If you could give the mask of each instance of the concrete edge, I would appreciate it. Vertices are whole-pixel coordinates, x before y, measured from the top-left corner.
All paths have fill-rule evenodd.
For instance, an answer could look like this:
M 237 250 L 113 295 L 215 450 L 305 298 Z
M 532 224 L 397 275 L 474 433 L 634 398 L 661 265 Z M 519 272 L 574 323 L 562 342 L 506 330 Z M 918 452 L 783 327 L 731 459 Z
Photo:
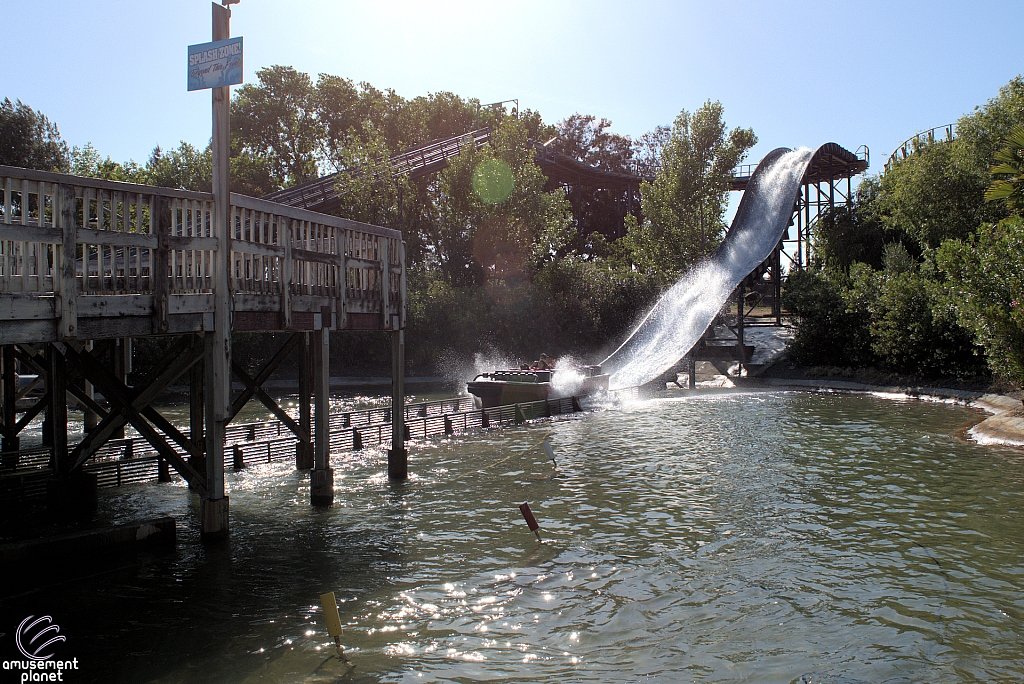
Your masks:
M 119 547 L 130 547 L 140 545 L 173 545 L 176 538 L 176 523 L 173 517 L 163 517 L 126 524 L 87 530 L 26 541 L 0 545 L 0 563 L 26 562 L 39 561 L 60 557 L 79 555 Z

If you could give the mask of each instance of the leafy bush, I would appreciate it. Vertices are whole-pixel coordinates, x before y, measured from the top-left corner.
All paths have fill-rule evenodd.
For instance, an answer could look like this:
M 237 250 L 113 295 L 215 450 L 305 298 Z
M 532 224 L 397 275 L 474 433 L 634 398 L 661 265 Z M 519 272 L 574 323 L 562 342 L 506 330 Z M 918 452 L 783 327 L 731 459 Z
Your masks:
M 984 371 L 984 366 L 969 332 L 960 327 L 941 305 L 936 283 L 916 270 L 905 270 L 880 274 L 881 286 L 870 308 L 872 349 L 881 366 L 888 370 L 927 377 L 973 375 Z
M 1024 384 L 1024 219 L 1017 215 L 995 224 L 984 224 L 975 235 L 965 240 L 951 240 L 944 243 L 936 253 L 937 266 L 948 276 L 948 305 L 962 326 L 973 332 L 976 341 L 983 347 L 992 372 L 1020 384 Z
M 850 275 L 834 271 L 799 271 L 790 275 L 782 299 L 782 306 L 792 313 L 795 319 L 795 334 L 789 348 L 790 358 L 803 365 L 848 366 L 867 365 L 872 359 L 870 340 L 868 308 L 871 290 L 862 283 L 871 268 L 856 263 Z

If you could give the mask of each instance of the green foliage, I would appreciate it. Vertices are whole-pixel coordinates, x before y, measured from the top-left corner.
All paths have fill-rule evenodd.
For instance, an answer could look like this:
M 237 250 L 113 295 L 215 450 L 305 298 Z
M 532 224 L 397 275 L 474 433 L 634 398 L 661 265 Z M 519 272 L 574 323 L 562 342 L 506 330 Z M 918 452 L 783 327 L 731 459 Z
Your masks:
M 237 89 L 231 104 L 232 150 L 266 160 L 278 185 L 285 186 L 301 183 L 318 177 L 317 157 L 321 126 L 316 115 L 316 92 L 309 76 L 290 67 L 274 66 L 257 71 L 257 83 L 244 85 Z
M 990 166 L 996 153 L 1017 126 L 1024 125 L 1024 81 L 1019 75 L 1001 89 L 999 95 L 957 122 L 957 137 L 952 142 L 938 141 L 920 143 L 909 157 L 898 162 L 878 179 L 878 191 L 870 203 L 870 209 L 888 230 L 908 235 L 917 242 L 920 251 L 937 248 L 945 239 L 965 240 L 982 222 L 996 222 L 1008 215 L 1006 208 L 996 203 L 985 203 L 984 198 L 991 181 Z
M 984 365 L 970 335 L 958 325 L 946 306 L 941 289 L 929 275 L 923 273 L 899 243 L 889 243 L 888 270 L 876 271 L 866 264 L 854 263 L 848 273 L 837 271 L 803 271 L 790 275 L 782 304 L 793 313 L 795 320 L 794 340 L 790 347 L 790 357 L 804 365 L 851 367 L 878 365 L 886 370 L 926 377 L 973 375 L 984 372 Z
M 642 183 L 640 189 L 645 220 L 638 228 L 627 233 L 626 240 L 637 266 L 646 272 L 662 272 L 667 280 L 709 254 L 718 246 L 724 234 L 730 172 L 758 140 L 751 129 L 727 129 L 723 117 L 723 106 L 718 102 L 709 102 L 692 114 L 683 110 L 676 119 L 667 141 L 661 149 L 661 167 L 653 183 Z
M 410 275 L 409 325 L 407 339 L 407 358 L 414 367 L 430 368 L 440 359 L 458 359 L 466 363 L 475 351 L 492 349 L 522 360 L 534 359 L 541 349 L 556 355 L 570 353 L 582 358 L 604 351 L 610 341 L 618 340 L 628 329 L 636 313 L 651 302 L 657 293 L 657 283 L 639 274 L 610 267 L 605 262 L 568 258 L 550 263 L 537 274 L 533 282 L 492 280 L 482 286 L 452 286 L 436 271 L 418 271 Z
M 819 268 L 848 272 L 854 262 L 866 263 L 876 268 L 881 266 L 884 248 L 885 232 L 880 222 L 863 209 L 863 205 L 855 203 L 853 207 L 839 206 L 831 211 L 827 211 L 819 220 L 813 233 L 814 244 L 813 259 Z
M 974 375 L 984 371 L 984 365 L 969 333 L 960 327 L 941 304 L 941 298 L 936 282 L 915 270 L 902 270 L 897 269 L 876 276 L 876 281 L 880 280 L 877 297 L 870 306 L 872 350 L 882 366 L 888 370 L 925 377 Z
M 958 239 L 969 235 L 988 216 L 983 197 L 988 183 L 988 175 L 979 173 L 975 165 L 961 163 L 954 151 L 953 144 L 941 141 L 920 146 L 913 154 L 893 165 L 879 180 L 879 191 L 871 209 L 888 230 L 909 235 L 922 249 L 934 249 L 945 239 Z
M 1019 212 L 1024 209 L 1024 125 L 1017 125 L 1006 138 L 1006 146 L 995 153 L 993 161 L 998 162 L 990 168 L 990 172 L 994 179 L 985 193 L 986 201 L 1003 201 L 1008 210 L 1012 212 Z
M 524 125 L 516 119 L 505 119 L 494 131 L 490 145 L 476 149 L 469 143 L 438 177 L 436 188 L 432 195 L 438 216 L 428 237 L 429 248 L 446 280 L 456 286 L 473 284 L 480 285 L 493 280 L 528 280 L 532 275 L 532 269 L 549 259 L 572 238 L 572 227 L 567 202 L 561 193 L 544 192 L 546 180 L 533 159 L 533 151 L 527 144 L 528 134 Z M 473 189 L 473 179 L 480 165 L 490 164 L 497 159 L 511 171 L 512 189 L 504 201 L 494 203 L 481 198 Z
M 136 179 L 140 167 L 133 161 L 129 161 L 123 164 L 116 162 L 109 157 L 103 158 L 90 142 L 83 146 L 75 146 L 72 150 L 70 157 L 70 173 L 81 176 L 124 182 L 131 182 Z
M 165 152 L 158 146 L 153 151 L 141 176 L 136 181 L 158 186 L 208 192 L 212 192 L 212 153 L 209 147 L 203 151 L 183 141 L 178 148 Z
M 61 138 L 57 126 L 44 115 L 18 100 L 14 104 L 7 97 L 0 104 L 0 164 L 54 172 L 68 172 L 70 167 L 70 157 L 67 144 Z
M 400 198 L 406 194 L 412 195 L 411 185 L 406 176 L 396 176 L 391 163 L 390 152 L 382 135 L 368 127 L 366 140 L 353 137 L 337 153 L 342 168 L 347 169 L 349 173 L 340 174 L 336 186 L 340 201 L 339 216 L 376 225 L 400 228 Z
M 870 282 L 870 268 L 852 268 L 852 273 L 811 271 L 797 271 L 789 276 L 783 295 L 782 305 L 793 314 L 795 325 L 794 337 L 789 347 L 790 357 L 799 364 L 813 366 L 860 366 L 870 364 L 873 360 L 867 312 L 872 288 L 864 286 Z
M 948 276 L 948 305 L 962 326 L 973 332 L 975 339 L 984 349 L 989 366 L 994 373 L 1018 383 L 1024 383 L 1024 277 L 1024 219 L 1015 215 L 996 224 L 985 224 L 972 236 L 965 240 L 947 241 L 936 253 L 937 266 Z
M 953 146 L 954 156 L 958 164 L 965 168 L 970 168 L 981 177 L 987 178 L 988 170 L 997 150 L 1005 146 L 1005 140 L 1014 128 L 1024 123 L 1024 78 L 1017 76 L 1000 89 L 999 94 L 971 113 L 960 118 L 957 124 L 957 137 Z

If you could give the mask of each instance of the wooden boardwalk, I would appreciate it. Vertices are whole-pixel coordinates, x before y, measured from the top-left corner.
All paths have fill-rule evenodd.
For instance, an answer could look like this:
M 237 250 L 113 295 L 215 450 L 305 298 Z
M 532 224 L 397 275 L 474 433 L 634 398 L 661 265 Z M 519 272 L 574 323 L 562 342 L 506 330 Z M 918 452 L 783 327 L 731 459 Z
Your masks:
M 223 479 L 228 425 L 250 398 L 263 402 L 292 434 L 297 468 L 311 471 L 311 499 L 315 505 L 330 505 L 334 495 L 330 460 L 329 351 L 331 331 L 384 331 L 392 337 L 393 402 L 404 404 L 404 333 L 407 309 L 405 244 L 397 231 L 226 192 L 219 195 L 131 184 L 0 166 L 0 357 L 2 372 L 0 431 L 5 465 L 19 461 L 21 430 L 42 413 L 48 454 L 47 496 L 56 508 L 88 509 L 96 501 L 97 459 L 123 436 L 126 425 L 134 428 L 166 468 L 172 468 L 202 496 L 203 535 L 222 536 L 228 531 L 228 505 Z M 232 332 L 288 332 L 286 342 L 254 376 L 230 359 Z M 300 405 L 298 419 L 286 413 L 261 386 L 288 356 L 298 354 Z M 152 406 L 159 393 L 187 374 L 190 387 L 190 423 L 187 431 L 175 427 Z M 166 353 L 148 375 L 129 384 L 132 339 L 152 336 L 172 337 Z M 403 412 L 394 412 L 388 474 L 399 479 L 407 476 Z M 87 433 L 78 445 L 68 445 L 67 414 L 69 400 L 86 413 Z M 17 374 L 31 372 L 44 379 L 44 396 L 26 409 Z M 239 396 L 231 396 L 232 378 L 246 386 Z
M 213 329 L 213 272 L 218 260 L 218 244 L 213 232 L 213 195 L 107 181 L 0 166 L 2 200 L 0 230 L 0 341 L 1 345 L 189 333 Z M 319 330 L 323 314 L 329 317 L 328 328 L 343 330 L 391 330 L 405 327 L 405 251 L 400 232 L 285 206 L 232 193 L 229 222 L 229 279 L 233 331 Z

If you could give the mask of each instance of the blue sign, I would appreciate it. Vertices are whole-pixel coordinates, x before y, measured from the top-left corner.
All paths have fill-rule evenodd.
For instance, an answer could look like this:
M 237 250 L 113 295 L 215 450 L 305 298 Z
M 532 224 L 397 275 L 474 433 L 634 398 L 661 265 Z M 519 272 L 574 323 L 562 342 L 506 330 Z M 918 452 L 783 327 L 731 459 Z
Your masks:
M 235 85 L 243 83 L 242 64 L 243 53 L 242 36 L 225 40 L 188 46 L 188 91 Z

